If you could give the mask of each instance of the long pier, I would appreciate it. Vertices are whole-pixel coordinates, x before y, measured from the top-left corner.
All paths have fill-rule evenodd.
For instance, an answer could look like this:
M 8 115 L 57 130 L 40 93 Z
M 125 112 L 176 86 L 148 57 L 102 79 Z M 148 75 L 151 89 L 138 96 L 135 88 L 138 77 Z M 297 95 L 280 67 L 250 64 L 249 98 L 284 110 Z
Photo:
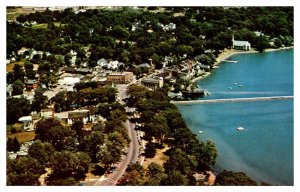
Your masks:
M 171 103 L 180 105 L 183 104 L 197 104 L 212 103 L 216 103 L 233 102 L 243 102 L 260 101 L 278 100 L 285 100 L 292 99 L 295 97 L 293 96 L 273 96 L 271 97 L 261 97 L 243 98 L 235 98 L 217 99 L 200 100 L 196 100 L 180 101 L 171 101 Z

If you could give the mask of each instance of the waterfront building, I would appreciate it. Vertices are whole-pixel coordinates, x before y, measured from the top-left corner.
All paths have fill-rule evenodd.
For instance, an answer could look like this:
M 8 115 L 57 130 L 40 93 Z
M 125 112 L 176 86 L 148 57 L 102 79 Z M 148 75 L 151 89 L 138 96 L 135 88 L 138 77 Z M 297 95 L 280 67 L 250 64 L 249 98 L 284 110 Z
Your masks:
M 161 77 L 157 78 L 146 78 L 141 80 L 141 83 L 143 86 L 153 90 L 156 90 L 158 88 L 162 88 L 163 86 L 163 78 Z
M 235 41 L 234 36 L 232 36 L 232 41 L 233 49 L 240 50 L 249 51 L 251 48 L 251 44 L 247 41 L 242 41 L 236 40 Z

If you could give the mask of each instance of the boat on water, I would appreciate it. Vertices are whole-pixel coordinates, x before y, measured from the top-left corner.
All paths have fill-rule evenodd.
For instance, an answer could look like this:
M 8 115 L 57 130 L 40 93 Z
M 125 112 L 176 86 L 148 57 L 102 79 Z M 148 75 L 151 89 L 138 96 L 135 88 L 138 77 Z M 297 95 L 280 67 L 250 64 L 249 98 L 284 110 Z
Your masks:
M 202 134 L 204 132 L 200 130 L 199 133 Z
M 239 83 L 235 82 L 234 85 L 237 85 Z
M 241 85 L 238 85 L 238 87 L 242 87 L 244 85 L 239 84 Z
M 228 87 L 228 89 L 232 90 L 232 87 Z
M 239 130 L 237 131 L 241 131 L 245 129 L 246 128 L 240 127 L 239 127 L 235 129 Z

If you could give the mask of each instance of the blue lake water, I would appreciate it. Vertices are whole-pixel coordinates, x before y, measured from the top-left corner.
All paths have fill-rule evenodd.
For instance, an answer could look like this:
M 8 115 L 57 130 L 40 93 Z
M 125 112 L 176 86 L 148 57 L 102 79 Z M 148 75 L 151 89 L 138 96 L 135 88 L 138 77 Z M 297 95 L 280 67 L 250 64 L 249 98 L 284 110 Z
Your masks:
M 269 101 L 243 102 L 177 105 L 187 123 L 194 133 L 198 134 L 200 140 L 212 140 L 216 143 L 219 154 L 214 170 L 218 172 L 224 169 L 236 171 L 242 171 L 246 173 L 251 177 L 259 182 L 264 181 L 274 185 L 293 185 L 294 164 L 293 157 L 293 100 L 275 100 Z M 253 97 L 293 95 L 293 56 L 294 52 L 291 48 L 290 50 L 251 54 L 241 54 L 235 55 L 229 58 L 231 60 L 237 60 L 237 63 L 225 63 L 221 64 L 219 69 L 214 70 L 212 74 L 206 78 L 197 82 L 201 88 L 209 90 L 212 94 L 203 99 L 226 98 Z M 246 129 L 240 132 L 235 129 L 240 126 Z M 200 129 L 203 133 L 199 134 Z

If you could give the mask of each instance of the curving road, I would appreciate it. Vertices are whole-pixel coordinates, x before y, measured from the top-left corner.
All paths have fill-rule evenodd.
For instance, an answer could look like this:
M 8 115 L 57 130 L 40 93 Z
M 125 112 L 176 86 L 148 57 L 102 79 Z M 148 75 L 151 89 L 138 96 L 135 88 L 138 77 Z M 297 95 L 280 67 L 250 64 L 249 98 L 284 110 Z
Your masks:
M 122 177 L 125 172 L 128 165 L 132 162 L 137 162 L 139 159 L 139 150 L 140 146 L 138 140 L 137 134 L 135 130 L 135 125 L 131 123 L 130 123 L 128 119 L 125 124 L 128 131 L 129 137 L 131 141 L 128 148 L 127 149 L 127 154 L 123 156 L 121 162 L 115 165 L 117 170 L 110 174 L 105 177 L 102 177 L 94 183 L 94 186 L 111 186 L 116 185 L 118 180 Z M 125 98 L 126 94 L 125 94 L 127 87 L 128 86 L 120 86 L 122 87 L 117 87 L 119 90 L 119 96 L 121 103 L 124 98 Z

